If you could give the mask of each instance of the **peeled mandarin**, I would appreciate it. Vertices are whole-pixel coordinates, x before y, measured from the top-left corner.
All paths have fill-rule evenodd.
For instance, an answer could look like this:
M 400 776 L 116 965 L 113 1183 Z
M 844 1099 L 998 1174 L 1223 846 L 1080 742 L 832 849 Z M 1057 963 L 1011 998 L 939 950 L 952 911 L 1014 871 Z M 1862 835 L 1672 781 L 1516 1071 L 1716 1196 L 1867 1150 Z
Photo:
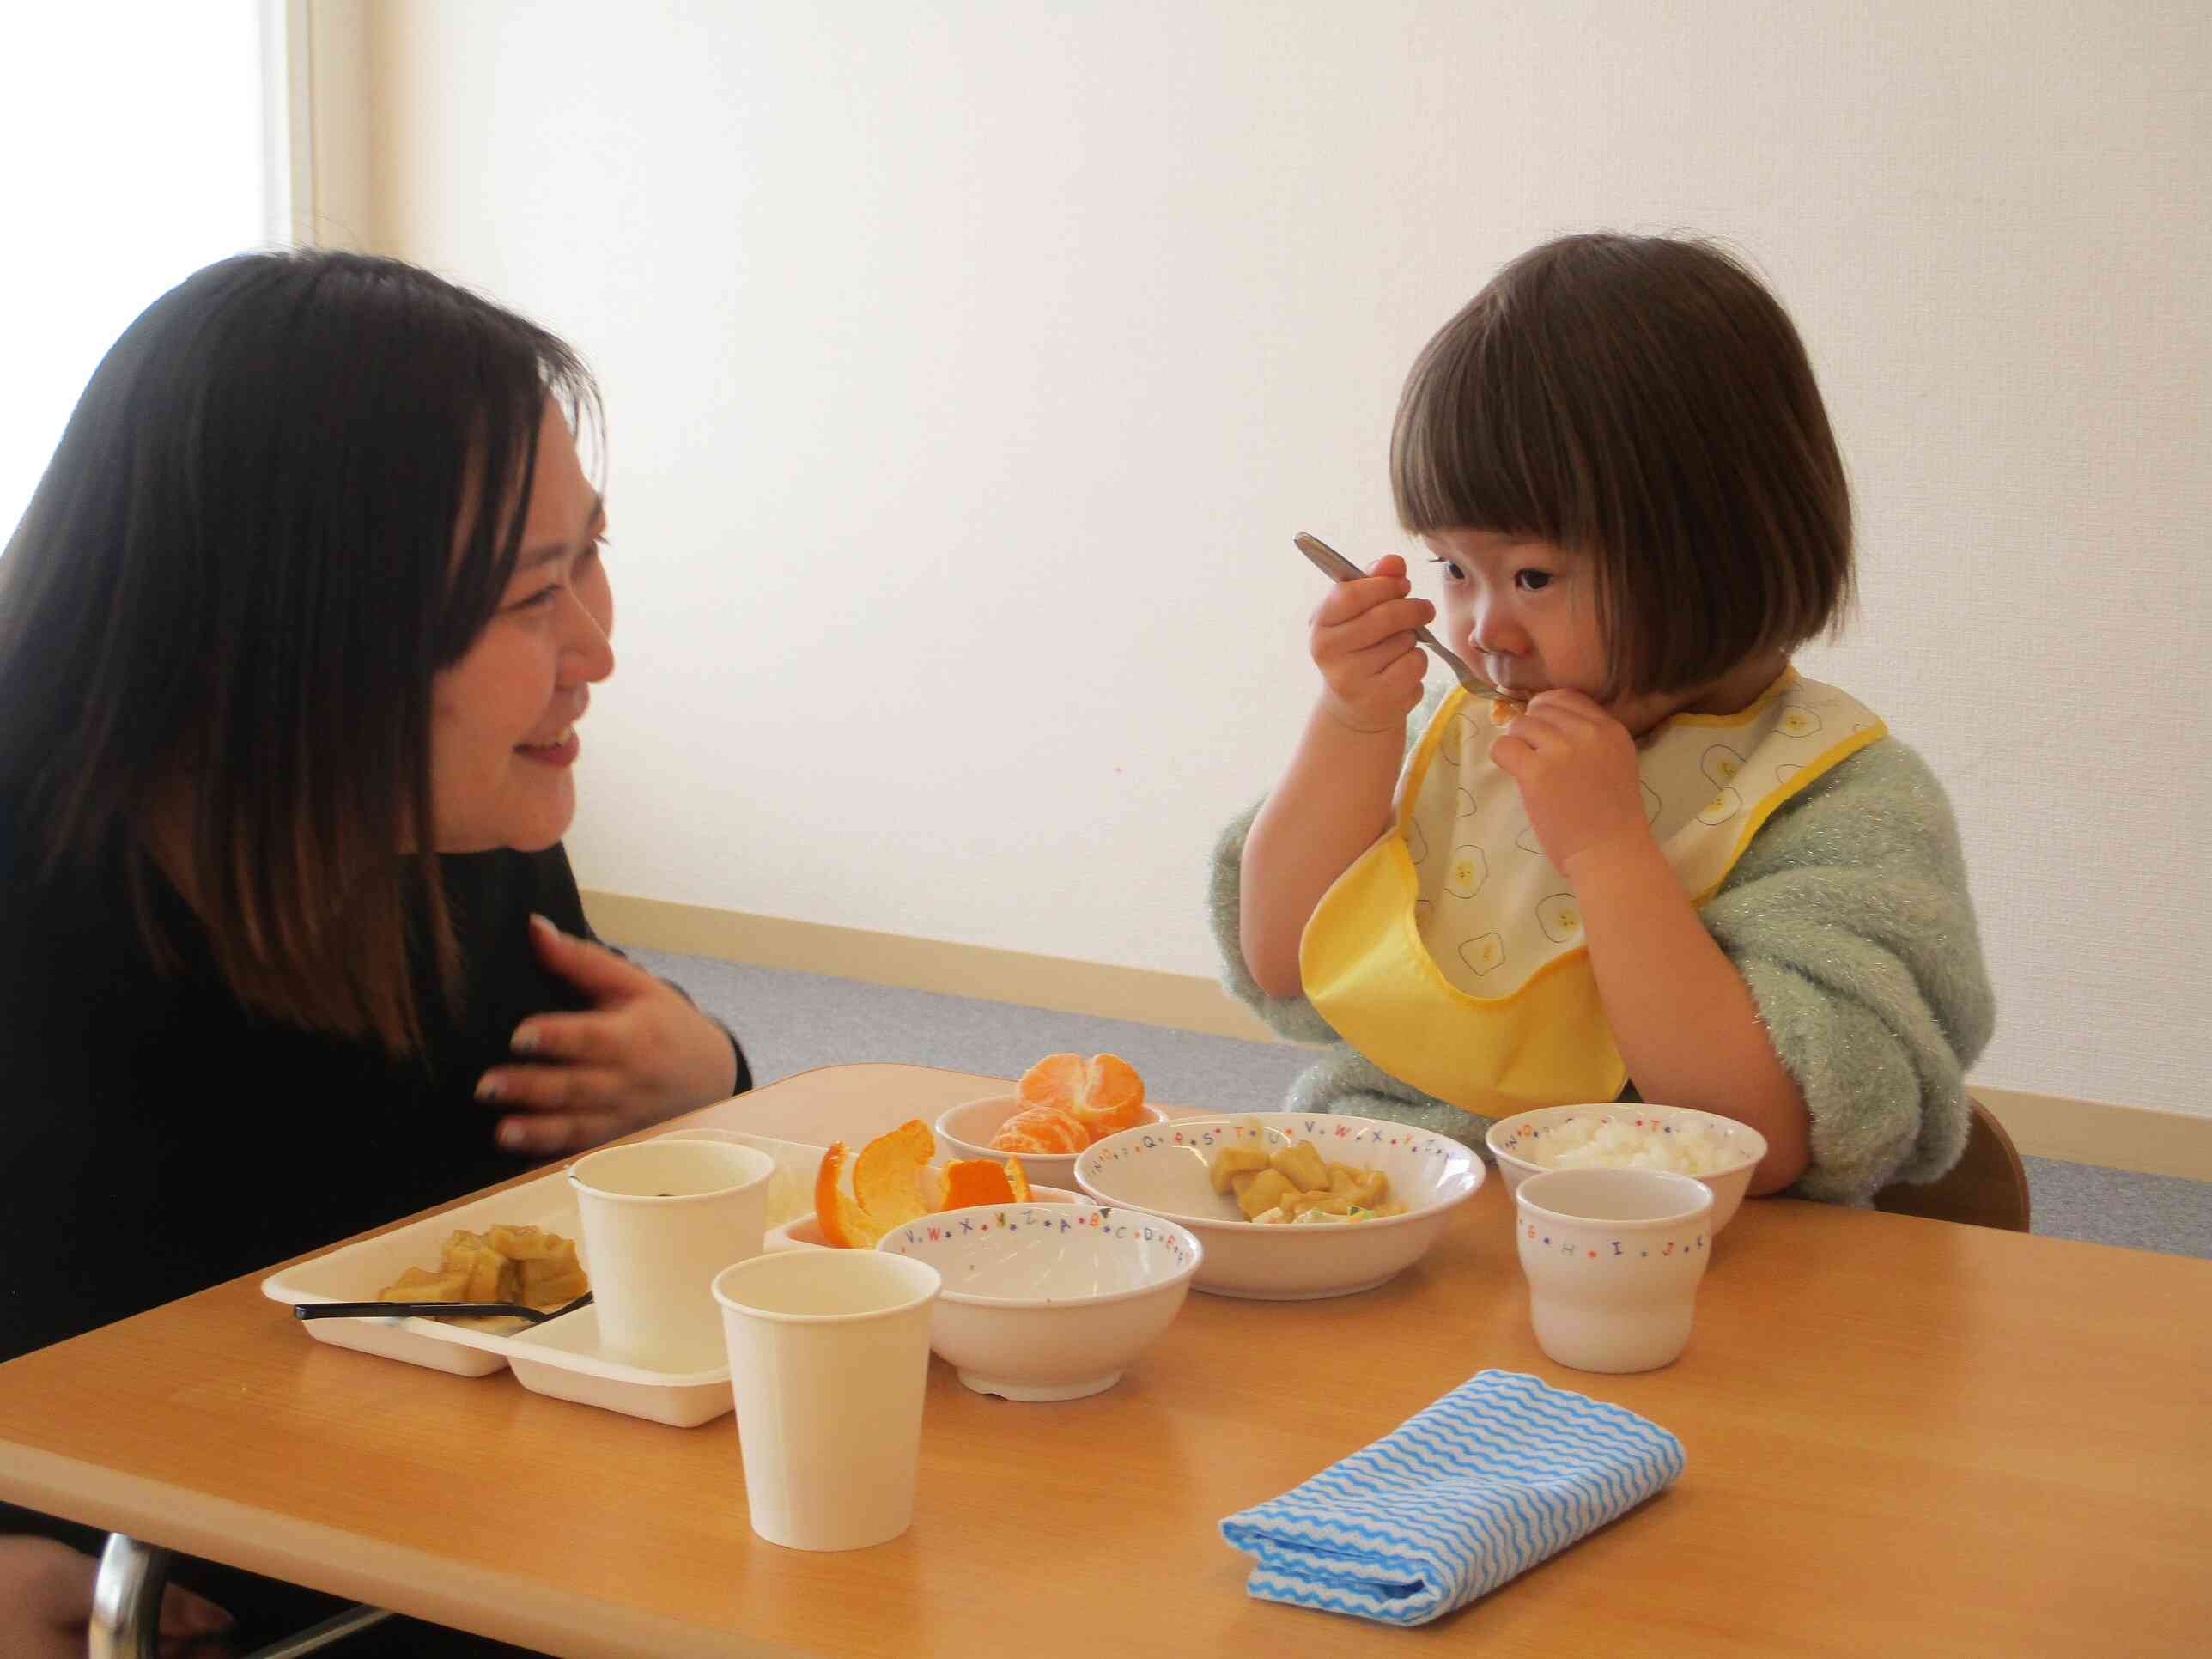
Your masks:
M 1082 1152 L 1090 1143 L 1091 1136 L 1085 1126 L 1068 1112 L 1052 1106 L 1034 1106 L 1018 1112 L 1005 1121 L 988 1143 L 993 1151 L 1064 1156 Z
M 842 1188 L 840 1179 L 848 1152 L 841 1140 L 829 1146 L 817 1170 L 815 1194 L 817 1218 L 825 1242 L 834 1248 L 872 1249 L 883 1232 Z
M 1140 1076 L 1127 1060 L 1109 1053 L 1085 1059 L 1071 1053 L 1048 1056 L 1031 1067 L 1017 1085 L 1017 1097 L 1028 1106 L 1049 1105 L 1067 1112 L 1084 1127 L 1091 1140 L 1146 1121 L 1144 1111 L 1145 1087 Z
M 1525 703 L 1500 697 L 1490 701 L 1488 710 L 1490 719 L 1493 725 L 1502 727 L 1528 711 Z

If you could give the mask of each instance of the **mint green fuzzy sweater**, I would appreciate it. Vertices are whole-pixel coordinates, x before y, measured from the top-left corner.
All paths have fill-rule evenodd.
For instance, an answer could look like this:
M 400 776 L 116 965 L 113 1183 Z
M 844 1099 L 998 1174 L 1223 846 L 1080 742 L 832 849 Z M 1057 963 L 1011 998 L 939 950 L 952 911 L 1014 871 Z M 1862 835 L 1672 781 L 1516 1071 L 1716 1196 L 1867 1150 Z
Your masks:
M 1773 813 L 1700 915 L 1705 927 L 1746 979 L 1778 1055 L 1802 1090 L 1811 1120 L 1811 1161 L 1794 1195 L 1861 1204 L 1893 1181 L 1935 1181 L 1958 1159 L 1969 1130 L 1964 1075 L 1989 1041 L 1995 1015 L 1954 820 L 1942 787 L 1917 754 L 1890 737 L 1849 757 Z M 1282 1036 L 1327 1049 L 1290 1089 L 1285 1109 L 1382 1117 L 1447 1133 L 1479 1148 L 1490 1121 L 1432 1097 L 1382 1072 L 1341 1040 L 1304 998 L 1271 999 L 1253 981 L 1239 946 L 1240 860 L 1258 802 L 1225 828 L 1213 851 L 1211 922 L 1224 959 L 1223 984 Z

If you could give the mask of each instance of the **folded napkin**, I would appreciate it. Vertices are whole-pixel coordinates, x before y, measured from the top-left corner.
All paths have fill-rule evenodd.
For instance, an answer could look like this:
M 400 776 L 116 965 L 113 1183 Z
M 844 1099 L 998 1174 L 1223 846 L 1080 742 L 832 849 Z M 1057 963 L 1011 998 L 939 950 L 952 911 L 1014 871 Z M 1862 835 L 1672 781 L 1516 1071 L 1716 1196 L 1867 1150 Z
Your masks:
M 1223 1521 L 1226 1541 L 1258 1559 L 1247 1586 L 1250 1595 L 1403 1625 L 1423 1624 L 1453 1611 L 1569 1546 L 1671 1484 L 1686 1465 L 1680 1440 L 1632 1413 L 1516 1372 L 1484 1370 L 1382 1438 L 1284 1494 Z

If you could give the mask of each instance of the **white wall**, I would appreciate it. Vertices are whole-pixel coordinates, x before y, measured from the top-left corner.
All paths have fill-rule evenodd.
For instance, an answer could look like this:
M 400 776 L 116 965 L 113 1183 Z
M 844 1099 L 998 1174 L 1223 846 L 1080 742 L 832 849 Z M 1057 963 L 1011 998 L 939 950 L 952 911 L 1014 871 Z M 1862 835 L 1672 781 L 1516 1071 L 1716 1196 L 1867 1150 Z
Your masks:
M 579 344 L 606 382 L 621 671 L 592 709 L 574 854 L 586 884 L 702 905 L 1181 972 L 1212 971 L 1200 914 L 1204 854 L 1219 823 L 1269 782 L 1311 693 L 1302 625 L 1318 585 L 1289 542 L 1304 526 L 1365 558 L 1398 547 L 1383 468 L 1390 409 L 1414 350 L 1504 258 L 1562 229 L 1694 228 L 1733 239 L 1768 273 L 1809 340 L 1860 495 L 1865 599 L 1855 636 L 1805 664 L 1872 702 L 1948 779 L 1965 828 L 2002 1012 L 1984 1083 L 2210 1112 L 2203 1049 L 2206 763 L 2207 289 L 2212 252 L 2212 13 L 2196 4 L 1266 4 L 1262 2 L 738 6 L 388 3 L 368 14 L 375 239 L 532 311 Z
M 0 206 L 9 236 L 0 260 L 0 317 L 5 317 L 5 394 L 0 397 L 0 544 L 14 532 L 89 376 L 117 336 L 155 296 L 204 264 L 275 237 L 267 190 L 270 110 L 264 84 L 264 0 L 210 0 L 190 9 L 149 0 L 118 0 L 106 6 L 12 7 L 0 21 L 0 46 L 8 70 L 0 110 Z

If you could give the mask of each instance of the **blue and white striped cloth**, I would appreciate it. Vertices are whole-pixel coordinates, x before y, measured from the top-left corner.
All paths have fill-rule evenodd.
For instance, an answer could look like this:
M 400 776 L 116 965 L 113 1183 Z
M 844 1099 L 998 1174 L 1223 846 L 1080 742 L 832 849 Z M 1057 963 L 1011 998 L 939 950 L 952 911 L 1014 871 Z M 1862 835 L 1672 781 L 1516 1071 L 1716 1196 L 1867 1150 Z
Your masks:
M 1250 1595 L 1402 1625 L 1419 1625 L 1455 1610 L 1561 1550 L 1670 1485 L 1686 1465 L 1678 1438 L 1624 1408 L 1553 1387 L 1534 1376 L 1494 1370 L 1480 1372 L 1381 1439 L 1280 1496 L 1224 1520 L 1220 1529 L 1230 1544 L 1258 1558 L 1247 1585 Z

